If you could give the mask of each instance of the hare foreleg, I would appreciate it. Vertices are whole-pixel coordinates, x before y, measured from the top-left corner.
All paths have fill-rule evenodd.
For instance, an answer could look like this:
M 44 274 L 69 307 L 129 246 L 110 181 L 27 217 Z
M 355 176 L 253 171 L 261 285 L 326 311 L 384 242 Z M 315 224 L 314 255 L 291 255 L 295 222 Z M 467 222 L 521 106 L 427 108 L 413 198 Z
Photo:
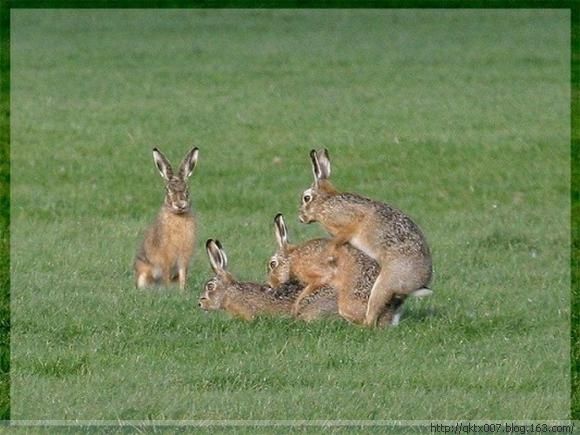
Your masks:
M 302 300 L 315 293 L 320 287 L 318 284 L 314 284 L 312 283 L 306 286 L 301 292 L 296 299 L 293 306 L 293 310 L 292 311 L 294 316 L 298 315 L 300 307 L 300 304 Z
M 358 228 L 358 219 L 351 224 L 347 225 L 343 225 L 339 227 L 333 228 L 331 232 L 333 236 L 331 240 L 330 251 L 333 255 L 341 247 L 349 242 L 355 235 Z

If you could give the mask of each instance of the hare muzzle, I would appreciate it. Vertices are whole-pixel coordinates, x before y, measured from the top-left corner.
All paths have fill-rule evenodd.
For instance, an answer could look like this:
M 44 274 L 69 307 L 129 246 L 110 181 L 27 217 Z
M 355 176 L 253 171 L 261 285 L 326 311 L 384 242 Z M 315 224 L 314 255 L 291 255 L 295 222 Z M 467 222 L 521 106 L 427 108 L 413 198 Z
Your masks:
M 205 311 L 207 311 L 209 307 L 208 306 L 208 301 L 207 299 L 202 297 L 203 298 L 200 298 L 198 303 L 198 307 Z
M 185 195 L 177 195 L 173 193 L 168 195 L 166 202 L 170 209 L 173 213 L 180 214 L 184 213 L 188 211 L 190 207 L 190 203 L 188 199 L 187 199 Z
M 174 205 L 174 208 L 178 211 L 182 212 L 186 211 L 189 207 L 189 203 L 185 200 L 179 200 L 181 201 L 177 201 Z
M 299 213 L 299 221 L 304 224 L 309 224 L 315 222 L 315 220 L 309 217 L 307 213 L 303 210 L 300 210 Z
M 215 299 L 215 297 L 212 298 L 209 294 L 204 294 L 199 298 L 198 303 L 198 307 L 202 309 L 204 311 L 209 311 L 214 310 L 219 308 L 218 305 L 219 305 Z

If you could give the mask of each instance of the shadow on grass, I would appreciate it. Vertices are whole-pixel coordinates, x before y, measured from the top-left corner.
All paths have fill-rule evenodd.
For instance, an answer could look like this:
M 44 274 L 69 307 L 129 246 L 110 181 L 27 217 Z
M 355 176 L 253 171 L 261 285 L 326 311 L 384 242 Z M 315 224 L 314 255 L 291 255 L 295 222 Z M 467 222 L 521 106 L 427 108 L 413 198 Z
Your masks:
M 406 323 L 422 323 L 426 322 L 431 321 L 442 316 L 442 312 L 440 308 L 435 307 L 431 306 L 421 306 L 419 307 L 413 307 L 412 309 L 406 308 L 403 314 L 402 321 Z

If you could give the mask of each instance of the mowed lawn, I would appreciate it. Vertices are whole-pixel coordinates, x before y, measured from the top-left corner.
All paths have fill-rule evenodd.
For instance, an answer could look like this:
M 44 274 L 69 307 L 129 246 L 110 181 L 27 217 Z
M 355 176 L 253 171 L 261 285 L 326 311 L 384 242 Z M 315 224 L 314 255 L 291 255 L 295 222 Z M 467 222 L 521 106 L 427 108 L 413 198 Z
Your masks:
M 563 419 L 570 416 L 569 267 L 569 97 L 570 12 L 542 10 L 131 10 L 13 10 L 11 21 L 11 190 L 11 314 L 12 318 L 11 407 L 12 419 L 221 419 Z M 272 218 L 280 211 L 286 216 L 292 242 L 325 235 L 319 224 L 301 225 L 296 218 L 301 192 L 311 184 L 310 148 L 329 148 L 335 186 L 388 202 L 406 211 L 421 225 L 432 247 L 435 267 L 434 297 L 410 301 L 400 327 L 372 331 L 334 319 L 306 324 L 290 319 L 263 318 L 247 323 L 220 313 L 202 313 L 196 305 L 203 283 L 211 274 L 204 248 L 206 238 L 219 238 L 227 251 L 231 270 L 239 279 L 264 281 L 267 261 L 275 248 Z M 154 217 L 163 199 L 163 184 L 153 164 L 151 148 L 158 145 L 174 163 L 194 144 L 201 148 L 198 165 L 190 184 L 199 222 L 199 235 L 186 295 L 173 288 L 138 292 L 134 287 L 131 264 L 142 231 Z

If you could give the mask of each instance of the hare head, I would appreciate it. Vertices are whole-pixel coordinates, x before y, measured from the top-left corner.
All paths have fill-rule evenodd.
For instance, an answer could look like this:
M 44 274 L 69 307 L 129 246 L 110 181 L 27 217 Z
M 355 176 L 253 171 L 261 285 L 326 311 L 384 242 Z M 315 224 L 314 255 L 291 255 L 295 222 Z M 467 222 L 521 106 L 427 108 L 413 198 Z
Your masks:
M 217 310 L 221 308 L 226 291 L 234 281 L 233 277 L 227 270 L 227 257 L 219 241 L 210 239 L 206 243 L 206 249 L 212 269 L 215 274 L 215 276 L 206 282 L 204 286 L 204 290 L 199 300 L 199 307 L 206 311 L 211 310 Z
M 173 213 L 178 214 L 182 214 L 188 212 L 191 206 L 189 191 L 187 181 L 191 175 L 196 165 L 198 157 L 198 148 L 194 147 L 186 155 L 180 165 L 176 175 L 170 163 L 162 153 L 156 148 L 153 149 L 153 153 L 154 161 L 159 172 L 166 184 L 166 192 L 164 204 L 167 209 Z
M 299 211 L 299 218 L 302 223 L 311 223 L 317 221 L 320 214 L 324 212 L 323 203 L 330 197 L 338 193 L 329 180 L 331 168 L 328 151 L 325 149 L 320 151 L 311 150 L 310 155 L 313 171 L 314 181 L 310 188 L 304 191 L 302 195 L 301 204 Z
M 270 259 L 268 265 L 268 284 L 272 287 L 277 287 L 290 280 L 290 265 L 289 254 L 292 248 L 292 247 L 288 242 L 288 234 L 286 225 L 282 214 L 276 214 L 274 221 L 275 233 L 278 245 L 278 248 L 276 252 Z
M 288 240 L 288 231 L 282 214 L 277 214 L 274 220 L 275 233 L 278 246 L 277 250 L 268 262 L 268 285 L 275 288 L 295 279 L 305 285 L 322 280 L 326 284 L 336 271 L 338 259 L 336 254 L 329 251 L 330 239 L 312 239 L 298 245 L 290 244 Z

